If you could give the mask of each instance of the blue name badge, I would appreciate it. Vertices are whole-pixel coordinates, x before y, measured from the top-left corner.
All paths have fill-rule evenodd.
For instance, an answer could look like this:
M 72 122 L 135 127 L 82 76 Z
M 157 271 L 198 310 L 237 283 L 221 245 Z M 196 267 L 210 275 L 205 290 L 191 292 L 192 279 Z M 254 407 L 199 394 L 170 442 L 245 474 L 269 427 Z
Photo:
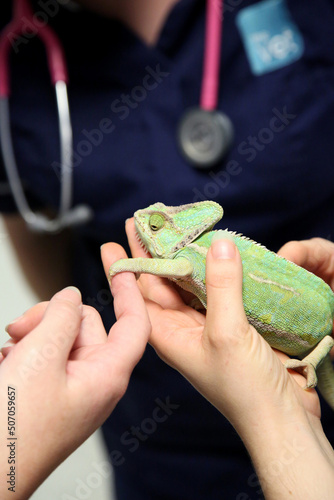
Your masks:
M 245 8 L 238 13 L 236 20 L 237 25 L 242 37 L 248 59 L 253 73 L 259 75 L 272 71 L 292 63 L 297 60 L 302 56 L 304 49 L 304 45 L 303 38 L 297 26 L 291 16 L 285 0 L 265 0 Z

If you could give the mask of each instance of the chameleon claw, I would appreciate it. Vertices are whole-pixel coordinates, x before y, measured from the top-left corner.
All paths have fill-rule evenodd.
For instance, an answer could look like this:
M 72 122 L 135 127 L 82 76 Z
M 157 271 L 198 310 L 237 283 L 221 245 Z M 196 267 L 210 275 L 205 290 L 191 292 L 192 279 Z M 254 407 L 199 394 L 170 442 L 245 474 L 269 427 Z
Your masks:
M 293 359 L 289 359 L 283 364 L 287 369 L 291 369 L 300 373 L 306 378 L 306 382 L 305 389 L 314 388 L 317 384 L 317 377 L 316 373 L 315 368 L 312 364 L 303 360 Z
M 204 311 L 206 310 L 201 301 L 196 297 L 192 299 L 188 305 L 192 308 L 198 311 Z

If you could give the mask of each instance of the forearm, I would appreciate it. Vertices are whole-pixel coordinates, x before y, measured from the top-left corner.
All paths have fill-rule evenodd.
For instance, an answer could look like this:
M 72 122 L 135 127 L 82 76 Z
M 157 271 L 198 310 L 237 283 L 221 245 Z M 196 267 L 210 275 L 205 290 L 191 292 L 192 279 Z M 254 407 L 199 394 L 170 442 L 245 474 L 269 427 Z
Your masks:
M 278 411 L 276 415 L 268 414 L 263 414 L 257 425 L 245 426 L 245 430 L 238 430 L 250 454 L 259 480 L 265 496 L 266 500 L 280 500 L 284 498 L 290 498 L 294 500 L 300 500 L 318 498 L 329 500 L 333 498 L 334 490 L 334 453 L 322 430 L 320 422 L 316 421 L 311 423 L 302 410 L 290 418 L 284 418 L 284 412 Z

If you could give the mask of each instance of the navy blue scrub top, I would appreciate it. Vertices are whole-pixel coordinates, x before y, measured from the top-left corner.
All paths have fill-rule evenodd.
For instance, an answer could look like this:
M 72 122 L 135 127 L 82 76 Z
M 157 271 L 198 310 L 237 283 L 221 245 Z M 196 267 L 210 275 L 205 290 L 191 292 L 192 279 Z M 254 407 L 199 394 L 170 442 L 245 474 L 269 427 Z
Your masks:
M 125 245 L 124 221 L 136 210 L 159 200 L 171 206 L 211 198 L 224 206 L 225 214 L 219 227 L 237 230 L 275 250 L 288 240 L 318 236 L 331 239 L 334 231 L 334 174 L 333 151 L 334 99 L 334 52 L 331 44 L 334 18 L 334 2 L 329 0 L 314 2 L 292 0 L 283 5 L 290 12 L 296 32 L 302 40 L 301 53 L 295 60 L 256 73 L 236 22 L 238 12 L 257 2 L 226 0 L 219 105 L 232 119 L 235 129 L 234 146 L 218 168 L 205 171 L 194 170 L 180 155 L 176 139 L 177 124 L 185 109 L 198 103 L 202 70 L 205 2 L 201 0 L 181 0 L 171 12 L 155 47 L 149 47 L 121 23 L 82 11 L 74 13 L 52 2 L 35 2 L 36 12 L 46 12 L 46 5 L 60 11 L 48 18 L 64 44 L 70 76 L 69 95 L 74 134 L 74 204 L 87 203 L 94 209 L 95 217 L 91 223 L 73 231 L 73 282 L 81 288 L 85 301 L 96 306 L 108 328 L 112 325 L 113 313 L 106 279 L 100 262 L 99 247 L 105 241 L 116 241 Z M 103 428 L 111 460 L 115 468 L 117 490 L 120 499 L 209 500 L 213 499 L 244 500 L 262 498 L 258 483 L 242 443 L 229 423 L 178 374 L 159 360 L 150 346 L 134 371 L 127 393 Z M 59 138 L 54 93 L 50 85 L 43 46 L 35 36 L 21 42 L 11 56 L 11 116 L 14 145 L 21 178 L 32 206 L 59 206 Z M 328 436 L 334 444 L 334 417 L 323 402 L 323 425 Z M 17 209 L 2 183 L 1 212 L 12 212 Z M 3 26 L 9 19 L 10 2 L 0 2 L 0 22 Z M 6 182 L 4 170 L 0 165 L 0 182 Z

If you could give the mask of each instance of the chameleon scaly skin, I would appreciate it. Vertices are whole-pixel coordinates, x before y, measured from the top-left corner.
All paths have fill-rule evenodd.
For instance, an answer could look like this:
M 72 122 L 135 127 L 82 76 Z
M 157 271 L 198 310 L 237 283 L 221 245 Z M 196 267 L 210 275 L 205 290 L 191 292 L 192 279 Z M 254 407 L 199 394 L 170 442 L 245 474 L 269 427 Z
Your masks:
M 298 356 L 304 360 L 291 359 L 285 363 L 287 368 L 295 369 L 305 374 L 307 378 L 307 388 L 316 386 L 317 380 L 315 369 L 323 362 L 318 371 L 319 385 L 320 390 L 330 406 L 334 409 L 334 371 L 328 354 L 334 343 L 332 332 L 334 312 L 334 294 L 329 286 L 320 278 L 242 235 L 228 231 L 229 237 L 233 239 L 240 253 L 243 266 L 243 301 L 247 319 L 268 342 L 271 346 L 289 355 Z M 168 278 L 195 295 L 206 309 L 205 265 L 207 253 L 215 233 L 212 228 L 223 217 L 223 208 L 212 200 L 175 207 L 166 206 L 162 203 L 156 203 L 143 210 L 138 210 L 134 215 L 136 230 L 141 241 L 153 258 L 121 259 L 111 266 L 109 274 L 110 279 L 119 272 L 130 271 L 137 273 L 148 273 Z

